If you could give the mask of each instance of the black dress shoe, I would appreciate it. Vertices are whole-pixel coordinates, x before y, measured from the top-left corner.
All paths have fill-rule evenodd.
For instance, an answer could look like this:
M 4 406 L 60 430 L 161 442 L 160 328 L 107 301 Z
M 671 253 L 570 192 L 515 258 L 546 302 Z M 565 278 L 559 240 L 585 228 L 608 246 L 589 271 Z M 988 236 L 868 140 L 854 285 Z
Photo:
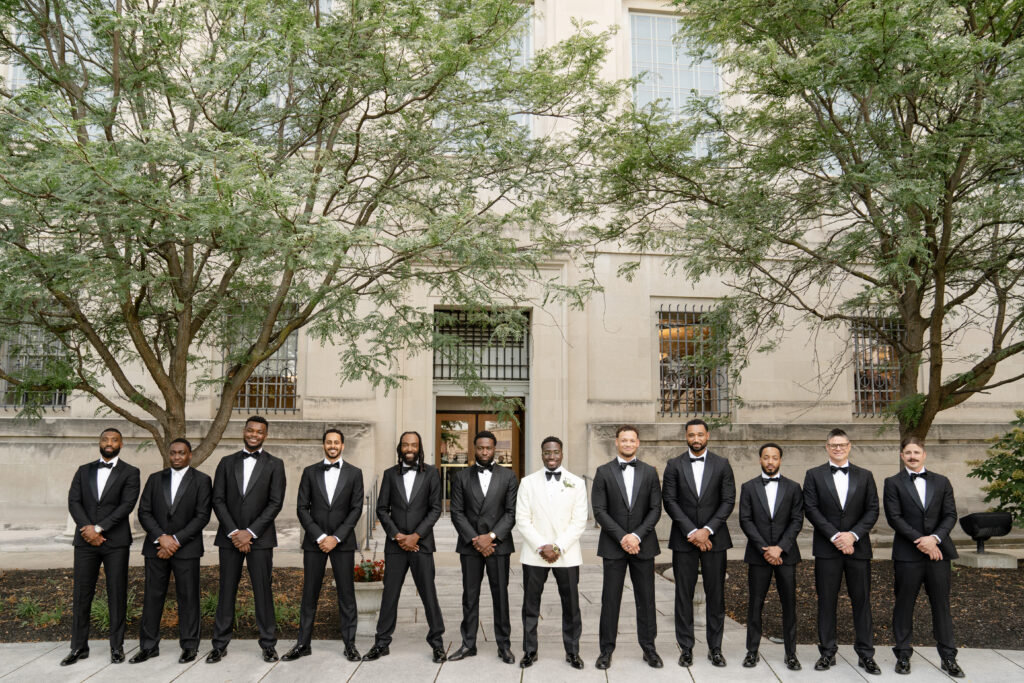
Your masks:
M 525 652 L 520 660 L 520 668 L 526 668 L 530 667 L 533 663 L 537 661 L 537 652 Z
M 687 668 L 691 667 L 693 663 L 692 653 L 692 649 L 682 649 L 678 662 L 679 666 Z
M 858 666 L 864 669 L 868 674 L 877 675 L 881 674 L 881 671 L 874 659 L 870 657 L 858 657 Z
M 347 644 L 344 650 L 344 654 L 347 660 L 353 662 L 362 660 L 362 656 L 353 644 Z
M 129 661 L 130 664 L 135 664 L 144 662 L 151 658 L 155 657 L 159 655 L 159 647 L 155 647 L 148 650 L 141 650 L 134 655 Z
M 802 669 L 802 667 L 798 659 L 795 655 L 785 656 L 784 662 L 788 669 L 794 671 L 798 671 Z
M 61 660 L 60 665 L 63 666 L 68 666 L 77 662 L 77 661 L 86 659 L 89 657 L 90 651 L 88 647 L 79 648 L 71 650 L 67 656 Z
M 898 658 L 895 667 L 895 673 L 905 675 L 911 673 L 911 665 L 909 659 L 901 657 L 902 658 Z
M 189 663 L 195 661 L 197 657 L 198 653 L 198 649 L 183 649 L 178 661 L 180 663 Z
M 125 662 L 125 657 L 124 652 L 122 648 L 112 648 L 110 657 L 111 663 L 117 664 Z
M 474 646 L 472 648 L 461 645 L 452 655 L 448 656 L 448 661 L 458 661 L 468 657 L 474 656 L 477 654 L 477 650 Z
M 507 664 L 511 664 L 516 661 L 514 655 L 509 648 L 498 648 L 498 656 L 503 662 Z
M 831 666 L 835 666 L 836 660 L 834 655 L 821 655 L 815 664 L 814 669 L 818 671 L 823 671 L 828 670 Z
M 745 668 L 754 668 L 757 664 L 759 660 L 759 655 L 757 651 L 748 651 L 741 665 Z
M 612 658 L 612 653 L 601 653 L 597 659 L 595 664 L 595 668 L 602 670 L 607 670 L 610 666 Z
M 965 674 L 956 661 L 955 656 L 942 660 L 940 669 L 952 677 L 957 678 L 963 678 Z
M 720 649 L 716 648 L 709 651 L 708 656 L 708 660 L 716 667 L 725 667 L 727 663 Z
M 375 645 L 362 657 L 363 661 L 373 661 L 390 654 L 388 646 L 381 646 Z
M 267 647 L 262 649 L 263 655 L 263 660 L 269 663 L 278 661 L 279 659 L 278 655 L 275 648 L 273 646 Z
M 442 647 L 432 647 L 432 661 L 435 663 L 444 663 L 447 659 L 445 651 Z
M 566 653 L 565 659 L 574 669 L 581 670 L 585 667 L 583 661 L 578 654 L 574 653 Z
M 293 661 L 305 656 L 311 655 L 311 646 L 307 645 L 299 645 L 297 644 L 281 657 L 281 661 Z
M 211 651 L 206 658 L 206 663 L 218 663 L 226 656 L 227 652 L 226 648 L 218 648 L 214 647 Z
M 643 660 L 648 663 L 649 666 L 653 668 L 663 668 L 663 662 L 661 658 L 655 650 L 650 652 L 644 652 L 643 656 Z

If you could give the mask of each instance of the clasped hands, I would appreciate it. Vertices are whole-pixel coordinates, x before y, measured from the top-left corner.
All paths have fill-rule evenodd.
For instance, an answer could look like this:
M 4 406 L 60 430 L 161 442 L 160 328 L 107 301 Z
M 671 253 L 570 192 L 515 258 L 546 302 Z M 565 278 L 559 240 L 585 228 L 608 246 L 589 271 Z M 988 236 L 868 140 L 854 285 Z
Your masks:
M 854 547 L 857 540 L 852 532 L 840 532 L 832 541 L 833 545 L 845 555 L 852 555 L 854 551 Z
M 620 545 L 624 551 L 634 556 L 640 552 L 640 542 L 636 535 L 632 533 L 627 533 L 620 541 Z
M 156 556 L 161 559 L 169 559 L 180 549 L 181 545 L 172 535 L 164 534 L 157 538 L 158 551 Z
M 550 564 L 556 562 L 560 556 L 559 550 L 552 544 L 546 544 L 539 549 L 539 553 L 542 559 L 543 559 Z
M 250 552 L 252 548 L 253 535 L 246 529 L 239 529 L 230 536 L 230 539 L 235 548 L 244 554 L 246 554 Z
M 494 540 L 492 540 L 489 533 L 476 536 L 472 540 L 472 546 L 486 558 L 495 553 L 495 545 Z
M 712 550 L 711 531 L 706 528 L 699 528 L 687 537 L 687 541 L 697 547 L 700 551 L 705 552 Z
M 939 561 L 943 559 L 943 555 L 939 547 L 938 542 L 934 536 L 929 535 L 917 538 L 914 542 L 916 547 L 923 553 L 927 555 L 930 560 L 935 561 Z
M 765 546 L 761 548 L 763 552 L 763 557 L 769 565 L 776 566 L 780 566 L 783 562 L 781 558 L 781 555 L 783 551 L 781 547 L 776 545 L 777 546 Z
M 403 551 L 410 552 L 419 552 L 419 547 L 418 542 L 420 539 L 420 535 L 414 532 L 409 534 L 396 533 L 395 540 Z
M 86 542 L 93 546 L 99 546 L 107 540 L 101 533 L 96 530 L 94 525 L 87 525 L 80 528 L 80 534 Z

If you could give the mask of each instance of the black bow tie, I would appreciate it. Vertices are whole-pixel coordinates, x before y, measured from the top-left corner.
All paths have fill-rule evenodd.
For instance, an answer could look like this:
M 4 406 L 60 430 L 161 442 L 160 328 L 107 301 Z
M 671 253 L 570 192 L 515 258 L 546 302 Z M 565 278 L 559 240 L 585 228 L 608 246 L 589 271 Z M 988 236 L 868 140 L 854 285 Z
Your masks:
M 626 462 L 619 462 L 620 469 L 624 472 L 627 467 L 634 467 L 635 469 L 637 463 L 636 460 L 631 460 Z
M 698 457 L 690 457 L 689 459 L 690 463 L 700 462 L 704 462 L 705 460 L 705 456 L 702 456 Z
M 779 483 L 779 477 L 766 478 L 768 477 L 761 477 L 761 483 L 765 486 L 771 483 Z
M 328 471 L 333 468 L 340 470 L 340 462 L 329 463 L 323 463 L 322 465 L 324 472 Z
M 261 451 L 256 451 L 254 452 L 246 452 L 244 457 L 251 457 L 254 459 L 258 459 L 259 455 L 260 455 Z
M 560 482 L 561 472 L 555 471 L 545 471 L 546 480 L 554 479 Z
M 925 478 L 927 477 L 927 473 L 926 471 L 918 473 L 914 472 L 910 473 L 910 475 L 911 481 L 915 481 L 918 478 Z
M 403 476 L 407 473 L 411 471 L 418 471 L 418 465 L 403 465 L 401 469 L 401 473 Z
M 830 470 L 833 475 L 837 472 L 841 472 L 844 474 L 848 475 L 849 465 L 845 466 L 839 467 L 841 466 L 830 465 Z
M 485 464 L 481 462 L 476 462 L 476 467 L 481 470 L 485 470 L 489 472 L 493 471 L 494 464 L 493 460 Z
M 112 469 L 115 463 L 111 462 L 98 462 L 98 467 L 101 468 L 108 469 Z

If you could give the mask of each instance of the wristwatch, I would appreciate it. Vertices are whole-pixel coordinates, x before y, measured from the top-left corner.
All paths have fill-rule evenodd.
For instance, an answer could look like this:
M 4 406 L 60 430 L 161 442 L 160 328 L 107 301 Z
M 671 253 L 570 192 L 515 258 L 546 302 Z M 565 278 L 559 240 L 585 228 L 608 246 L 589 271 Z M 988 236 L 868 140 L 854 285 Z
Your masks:
M 102 533 L 104 528 L 99 525 L 94 525 L 94 530 L 98 533 Z
M 496 540 L 496 533 L 492 531 L 488 534 L 492 541 Z

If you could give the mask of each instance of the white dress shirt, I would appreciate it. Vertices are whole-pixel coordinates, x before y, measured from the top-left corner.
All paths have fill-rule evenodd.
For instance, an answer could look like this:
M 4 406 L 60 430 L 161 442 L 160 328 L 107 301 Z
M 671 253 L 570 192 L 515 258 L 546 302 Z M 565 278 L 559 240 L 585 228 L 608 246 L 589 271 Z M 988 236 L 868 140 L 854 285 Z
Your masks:
M 620 467 L 622 474 L 626 492 L 628 505 L 632 508 L 632 492 L 635 476 L 635 466 L 622 468 L 622 465 L 631 462 L 636 462 L 635 458 L 629 461 L 625 460 L 620 457 L 617 457 L 617 461 Z
M 561 479 L 564 475 L 562 473 L 564 469 L 560 466 L 552 471 L 545 468 L 545 489 L 547 493 L 549 501 L 559 494 L 560 491 L 564 489 Z M 547 476 L 546 472 L 559 473 L 559 478 L 551 477 Z
M 340 474 L 342 463 L 342 457 L 335 461 L 340 465 L 336 468 L 333 467 L 323 472 L 325 486 L 327 492 L 328 504 L 332 503 Z M 323 533 L 315 540 L 318 544 L 327 537 L 327 533 Z M 322 464 L 325 465 L 333 465 L 326 457 Z M 340 543 L 340 539 L 335 536 L 336 540 Z
M 769 478 L 769 477 L 762 475 L 762 480 L 769 480 L 777 483 L 771 484 L 762 484 L 764 488 L 768 502 L 769 515 L 773 518 L 778 492 L 780 487 L 779 480 L 779 474 Z
M 697 495 L 699 497 L 702 490 L 702 482 L 706 461 L 707 450 L 701 456 L 697 456 L 688 450 L 688 458 L 692 459 L 698 457 L 705 458 L 702 460 L 690 463 L 692 469 Z
M 918 477 L 911 480 L 917 490 L 918 496 L 923 508 L 926 504 L 926 478 Z M 908 468 L 906 468 L 907 474 L 914 474 L 914 472 Z M 925 468 L 921 468 L 921 473 L 925 472 Z
M 247 492 L 249 481 L 256 464 L 258 456 L 262 450 L 252 451 L 253 452 L 246 451 L 246 455 L 243 459 L 243 492 Z M 256 454 L 257 457 L 250 457 L 251 454 Z
M 102 497 L 105 487 L 110 475 L 113 471 L 113 467 L 116 467 L 119 461 L 119 457 L 116 456 L 108 461 L 100 459 L 99 463 L 109 463 L 114 466 L 110 468 L 104 467 L 97 467 L 97 492 L 99 497 Z
M 172 505 L 176 498 L 177 492 L 185 474 L 189 468 L 187 466 L 178 470 L 171 468 L 171 479 L 170 483 L 171 489 L 171 499 Z
M 403 481 L 407 502 L 411 500 L 411 496 L 415 479 L 418 473 L 416 469 L 406 471 L 403 475 Z
M 848 468 L 846 474 L 838 470 L 831 474 L 833 478 L 841 507 L 845 509 L 848 493 L 850 474 Z M 849 467 L 848 461 L 843 467 Z M 830 461 L 830 466 L 835 465 Z
M 491 470 L 484 469 L 475 465 L 474 466 L 477 470 L 478 479 L 484 496 L 487 495 L 493 474 Z

